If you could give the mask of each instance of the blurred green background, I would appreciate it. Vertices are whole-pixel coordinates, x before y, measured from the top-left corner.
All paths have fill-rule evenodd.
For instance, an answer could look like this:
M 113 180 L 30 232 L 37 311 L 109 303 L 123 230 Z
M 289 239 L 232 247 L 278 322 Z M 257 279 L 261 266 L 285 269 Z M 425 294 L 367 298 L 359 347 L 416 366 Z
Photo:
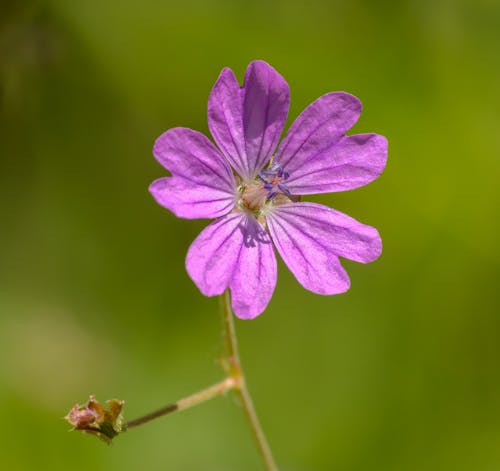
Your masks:
M 0 468 L 4 470 L 120 470 L 247 471 L 260 469 L 260 463 L 241 411 L 230 396 L 157 421 L 119 437 L 111 448 L 88 436 L 67 433 L 68 425 L 61 419 L 70 407 L 93 393 L 100 399 L 125 398 L 127 418 L 132 418 L 221 379 L 217 358 L 220 346 L 218 300 L 202 297 L 184 270 L 184 253 L 207 221 L 181 221 L 155 203 L 147 191 L 150 181 L 166 174 L 150 154 L 155 137 L 172 126 L 187 126 L 206 132 L 206 97 L 222 67 L 231 66 L 241 80 L 247 63 L 258 57 L 271 63 L 288 81 L 293 95 L 289 123 L 310 101 L 331 90 L 346 90 L 361 98 L 365 110 L 353 132 L 378 132 L 389 137 L 389 167 L 380 179 L 363 189 L 314 198 L 379 228 L 385 246 L 380 260 L 367 266 L 345 262 L 353 282 L 350 293 L 334 297 L 319 297 L 303 290 L 281 263 L 277 290 L 266 312 L 255 321 L 237 321 L 243 361 L 256 405 L 282 471 L 422 471 L 442 470 L 493 471 L 500 469 L 500 243 L 500 3 L 494 0 L 334 1 L 229 1 L 92 0 L 2 1 L 0 5 L 0 418 Z

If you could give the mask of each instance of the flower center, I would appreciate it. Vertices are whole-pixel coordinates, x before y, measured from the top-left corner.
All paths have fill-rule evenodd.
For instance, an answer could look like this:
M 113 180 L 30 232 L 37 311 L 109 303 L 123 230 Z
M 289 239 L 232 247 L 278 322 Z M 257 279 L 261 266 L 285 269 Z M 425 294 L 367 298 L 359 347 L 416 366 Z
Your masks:
M 264 170 L 258 175 L 258 179 L 264 184 L 264 188 L 268 191 L 267 199 L 274 199 L 279 192 L 290 196 L 290 192 L 286 185 L 282 181 L 289 179 L 289 173 L 285 171 L 279 163 L 275 162 L 268 168 Z
M 240 207 L 245 208 L 257 214 L 261 214 L 266 207 L 271 206 L 288 203 L 293 201 L 290 191 L 284 182 L 289 178 L 289 174 L 282 167 L 278 162 L 274 162 L 271 166 L 260 172 L 255 181 L 241 187 L 241 197 L 239 203 Z

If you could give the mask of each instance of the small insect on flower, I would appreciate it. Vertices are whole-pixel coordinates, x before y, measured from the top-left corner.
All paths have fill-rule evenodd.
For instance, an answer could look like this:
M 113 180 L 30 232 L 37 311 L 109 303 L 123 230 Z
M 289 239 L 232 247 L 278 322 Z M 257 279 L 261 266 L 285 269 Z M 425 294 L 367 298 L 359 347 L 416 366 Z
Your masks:
M 208 104 L 208 124 L 217 147 L 203 134 L 187 128 L 173 128 L 161 135 L 154 144 L 153 155 L 172 175 L 152 182 L 150 190 L 156 201 L 182 219 L 216 218 L 193 242 L 187 254 L 186 264 L 187 272 L 205 296 L 221 295 L 229 287 L 235 315 L 250 320 L 264 311 L 272 296 L 277 280 L 277 266 L 273 243 L 285 263 L 303 287 L 315 293 L 326 295 L 342 293 L 350 288 L 349 276 L 339 262 L 339 256 L 365 264 L 379 258 L 382 246 L 378 231 L 342 213 L 319 204 L 300 201 L 304 195 L 351 190 L 368 184 L 382 174 L 387 158 L 387 140 L 379 134 L 344 135 L 358 120 L 362 105 L 356 97 L 344 92 L 327 93 L 308 106 L 293 123 L 278 147 L 289 109 L 289 87 L 281 75 L 264 61 L 253 61 L 247 68 L 243 88 L 230 68 L 223 69 L 210 94 Z

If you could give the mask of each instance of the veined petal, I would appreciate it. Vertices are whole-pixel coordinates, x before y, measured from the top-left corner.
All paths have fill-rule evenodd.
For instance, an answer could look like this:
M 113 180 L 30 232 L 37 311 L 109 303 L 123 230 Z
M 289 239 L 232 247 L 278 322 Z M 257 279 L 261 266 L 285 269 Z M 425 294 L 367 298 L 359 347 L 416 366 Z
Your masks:
M 237 266 L 233 274 L 230 284 L 233 311 L 241 319 L 251 319 L 262 313 L 267 306 L 275 289 L 277 278 L 277 264 L 271 239 L 268 234 L 258 221 L 253 216 L 245 216 L 242 227 L 243 240 L 237 262 Z
M 322 149 L 315 155 L 311 153 L 304 164 L 290 172 L 290 177 L 287 181 L 287 186 L 292 193 L 301 195 L 343 191 L 354 189 L 365 185 L 376 179 L 381 174 L 385 167 L 387 159 L 387 139 L 383 136 L 376 134 L 360 134 L 343 137 L 329 148 Z
M 247 155 L 249 162 L 250 177 L 254 177 L 268 161 L 275 150 L 284 127 L 288 112 L 290 99 L 288 85 L 282 76 L 274 69 L 263 61 L 254 61 L 248 66 L 245 77 L 244 88 L 243 122 L 245 133 Z
M 220 216 L 230 211 L 234 205 L 236 191 L 234 177 L 230 167 L 224 158 L 206 136 L 193 130 L 185 128 L 173 128 L 163 134 L 156 140 L 153 150 L 154 157 L 168 170 L 172 173 L 172 177 L 163 178 L 156 181 L 150 186 L 150 191 L 158 202 L 180 217 L 191 218 L 210 218 Z
M 189 219 L 208 218 L 214 218 L 222 216 L 230 212 L 235 203 L 235 198 L 230 195 L 227 191 L 194 183 L 190 180 L 185 179 L 181 177 L 166 177 L 155 180 L 150 186 L 149 190 L 157 202 L 162 206 L 170 210 L 178 217 Z
M 278 150 L 276 159 L 287 171 L 291 175 L 299 171 L 304 166 L 308 164 L 312 157 L 318 155 L 324 150 L 330 148 L 339 141 L 342 136 L 353 126 L 358 119 L 362 108 L 361 102 L 354 96 L 344 92 L 332 92 L 322 96 L 307 107 L 297 118 L 289 129 Z
M 232 275 L 236 268 L 238 256 L 240 252 L 243 239 L 241 229 L 243 218 L 242 213 L 232 213 L 213 222 L 202 231 L 190 246 L 186 260 L 186 268 L 189 275 L 205 296 L 221 295 L 229 285 Z
M 247 68 L 243 87 L 240 87 L 231 69 L 226 68 L 222 71 L 211 92 L 208 105 L 208 117 L 209 127 L 213 137 L 227 159 L 238 173 L 246 180 L 250 180 L 254 178 L 269 160 L 277 145 L 285 123 L 289 106 L 289 88 L 282 76 L 266 63 L 262 61 L 253 61 Z
M 232 70 L 228 68 L 224 68 L 221 72 L 210 94 L 208 102 L 208 123 L 210 131 L 216 143 L 223 153 L 227 160 L 240 176 L 244 176 L 248 173 L 244 134 L 243 127 L 243 92 Z
M 153 153 L 156 159 L 175 176 L 179 176 L 199 184 L 212 183 L 212 186 L 234 190 L 234 178 L 230 168 L 225 159 L 205 135 L 188 128 L 177 127 L 169 130 L 162 134 L 155 142 Z
M 263 312 L 269 302 L 276 284 L 277 275 L 276 260 L 272 244 L 269 236 L 264 229 L 253 217 L 240 213 L 232 213 L 214 222 L 204 229 L 191 245 L 186 260 L 186 266 L 188 273 L 203 294 L 207 296 L 221 295 L 228 286 L 231 290 L 233 310 L 238 317 L 245 319 L 251 319 Z
M 365 263 L 375 260 L 381 254 L 381 241 L 376 229 L 364 225 L 344 214 L 324 206 L 312 203 L 293 203 L 277 206 L 267 217 L 267 224 L 276 247 L 286 264 L 299 281 L 306 289 L 319 294 L 336 294 L 348 290 L 350 284 L 348 276 L 339 261 L 338 256 Z

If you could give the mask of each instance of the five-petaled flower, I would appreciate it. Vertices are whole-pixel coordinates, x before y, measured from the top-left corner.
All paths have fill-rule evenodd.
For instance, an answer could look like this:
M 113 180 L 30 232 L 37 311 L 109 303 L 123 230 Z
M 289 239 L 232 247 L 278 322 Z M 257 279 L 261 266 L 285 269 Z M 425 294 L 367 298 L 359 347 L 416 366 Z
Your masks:
M 387 155 L 387 140 L 383 136 L 375 134 L 344 135 L 358 120 L 362 103 L 355 97 L 345 92 L 334 92 L 323 95 L 305 109 L 295 121 L 278 147 L 289 109 L 289 87 L 281 75 L 264 61 L 253 61 L 247 69 L 242 88 L 230 68 L 223 69 L 211 92 L 208 103 L 208 124 L 217 147 L 203 134 L 187 128 L 172 128 L 158 138 L 153 149 L 154 157 L 173 175 L 153 181 L 150 191 L 158 203 L 182 218 L 218 218 L 201 232 L 189 248 L 186 263 L 187 272 L 205 296 L 219 295 L 230 288 L 234 312 L 240 318 L 251 319 L 263 312 L 270 300 L 277 281 L 277 266 L 273 243 L 283 260 L 303 287 L 315 293 L 327 295 L 345 292 L 350 286 L 349 278 L 339 261 L 339 257 L 365 263 L 375 260 L 381 254 L 381 241 L 377 230 L 361 223 L 342 213 L 319 204 L 300 201 L 302 195 L 350 190 L 367 184 L 377 178 L 385 167 Z

